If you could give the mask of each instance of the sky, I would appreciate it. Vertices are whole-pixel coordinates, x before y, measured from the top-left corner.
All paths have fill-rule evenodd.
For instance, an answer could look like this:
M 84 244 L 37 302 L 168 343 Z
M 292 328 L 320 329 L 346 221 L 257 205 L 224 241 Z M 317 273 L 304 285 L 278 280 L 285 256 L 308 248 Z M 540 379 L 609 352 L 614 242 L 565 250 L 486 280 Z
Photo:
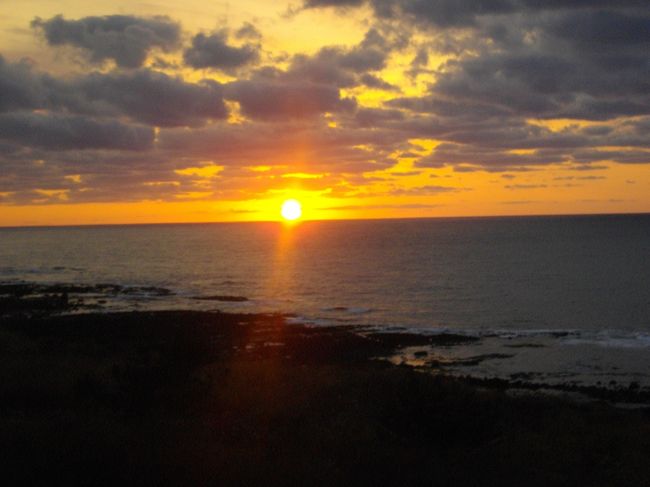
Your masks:
M 327 0 L 150 1 L 0 0 L 0 226 L 278 220 L 282 201 L 292 197 L 301 201 L 306 219 L 375 218 L 650 212 L 650 8 L 646 0 Z

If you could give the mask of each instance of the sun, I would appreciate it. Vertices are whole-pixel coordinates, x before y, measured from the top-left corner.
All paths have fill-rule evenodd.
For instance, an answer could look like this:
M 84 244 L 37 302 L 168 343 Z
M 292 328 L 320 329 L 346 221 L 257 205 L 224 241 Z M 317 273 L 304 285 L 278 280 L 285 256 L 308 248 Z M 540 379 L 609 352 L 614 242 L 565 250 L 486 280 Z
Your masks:
M 283 202 L 281 210 L 281 214 L 284 219 L 289 221 L 293 221 L 299 219 L 302 214 L 302 210 L 301 203 L 294 199 L 289 199 Z

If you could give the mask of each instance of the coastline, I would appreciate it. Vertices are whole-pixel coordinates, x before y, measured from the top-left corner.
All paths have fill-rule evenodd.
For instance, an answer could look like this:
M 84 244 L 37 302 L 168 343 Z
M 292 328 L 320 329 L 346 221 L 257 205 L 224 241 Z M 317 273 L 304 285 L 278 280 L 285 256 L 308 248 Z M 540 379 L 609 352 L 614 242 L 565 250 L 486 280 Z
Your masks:
M 591 395 L 601 401 L 582 402 L 540 395 L 512 397 L 508 390 L 528 388 L 520 383 L 452 377 L 421 368 L 391 364 L 385 359 L 403 346 L 452 346 L 471 338 L 449 334 L 427 336 L 402 333 L 359 333 L 358 329 L 287 324 L 287 317 L 279 314 L 244 314 L 192 311 L 161 311 L 56 315 L 51 306 L 65 303 L 61 295 L 43 296 L 42 306 L 18 307 L 11 312 L 5 300 L 0 321 L 0 343 L 3 349 L 0 385 L 3 461 L 9 485 L 43 482 L 53 478 L 74 485 L 89 483 L 104 485 L 146 483 L 168 485 L 216 483 L 222 485 L 355 484 L 522 485 L 644 485 L 650 481 L 650 471 L 644 453 L 650 446 L 648 409 L 628 411 L 611 407 L 607 402 L 643 402 L 648 399 L 638 390 L 577 390 L 568 384 L 565 391 Z
M 382 360 L 426 373 L 451 376 L 466 382 L 515 393 L 532 393 L 567 396 L 579 401 L 599 400 L 624 407 L 650 407 L 650 384 L 644 375 L 625 374 L 611 375 L 615 380 L 596 380 L 607 375 L 598 360 L 581 351 L 579 357 L 593 361 L 591 375 L 569 372 L 565 369 L 567 357 L 572 357 L 579 349 L 581 342 L 592 342 L 589 346 L 603 356 L 631 356 L 646 355 L 646 335 L 632 334 L 633 347 L 627 344 L 619 350 L 603 346 L 612 339 L 599 334 L 597 343 L 593 334 L 575 330 L 503 330 L 489 329 L 481 331 L 450 328 L 415 328 L 366 324 L 334 319 L 311 319 L 289 313 L 257 310 L 247 296 L 228 294 L 193 295 L 179 296 L 174 290 L 157 286 L 132 286 L 106 283 L 96 284 L 17 282 L 0 282 L 0 320 L 29 317 L 55 319 L 68 316 L 87 316 L 92 321 L 92 315 L 120 317 L 132 312 L 149 313 L 217 313 L 221 316 L 240 315 L 277 316 L 288 329 L 309 330 L 316 336 L 337 333 L 350 339 L 349 347 L 356 346 L 366 360 Z M 325 309 L 357 314 L 357 310 L 336 307 Z M 548 366 L 558 362 L 563 366 L 552 372 Z

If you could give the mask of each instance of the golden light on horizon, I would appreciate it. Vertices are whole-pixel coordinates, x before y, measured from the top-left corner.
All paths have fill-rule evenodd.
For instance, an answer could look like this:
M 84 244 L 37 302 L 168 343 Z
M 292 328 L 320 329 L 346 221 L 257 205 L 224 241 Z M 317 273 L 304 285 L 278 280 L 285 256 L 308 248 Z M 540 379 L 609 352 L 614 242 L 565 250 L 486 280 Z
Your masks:
M 294 199 L 289 199 L 284 201 L 281 208 L 281 214 L 284 219 L 288 221 L 294 221 L 298 219 L 302 216 L 302 208 L 301 204 L 298 200 Z

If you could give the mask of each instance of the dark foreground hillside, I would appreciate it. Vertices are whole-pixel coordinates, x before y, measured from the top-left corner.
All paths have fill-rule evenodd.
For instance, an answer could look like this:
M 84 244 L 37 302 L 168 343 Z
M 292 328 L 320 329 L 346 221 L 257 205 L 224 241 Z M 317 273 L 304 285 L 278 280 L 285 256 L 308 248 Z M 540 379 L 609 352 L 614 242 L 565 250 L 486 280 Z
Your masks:
M 282 316 L 184 312 L 97 314 L 64 317 L 32 316 L 21 312 L 0 318 L 0 454 L 2 485 L 373 485 L 623 486 L 650 485 L 650 418 L 644 410 L 626 411 L 595 403 L 580 405 L 542 397 L 512 398 L 501 391 L 391 365 L 369 358 L 385 355 L 410 338 L 391 336 L 360 337 L 344 329 L 309 328 L 285 324 Z

